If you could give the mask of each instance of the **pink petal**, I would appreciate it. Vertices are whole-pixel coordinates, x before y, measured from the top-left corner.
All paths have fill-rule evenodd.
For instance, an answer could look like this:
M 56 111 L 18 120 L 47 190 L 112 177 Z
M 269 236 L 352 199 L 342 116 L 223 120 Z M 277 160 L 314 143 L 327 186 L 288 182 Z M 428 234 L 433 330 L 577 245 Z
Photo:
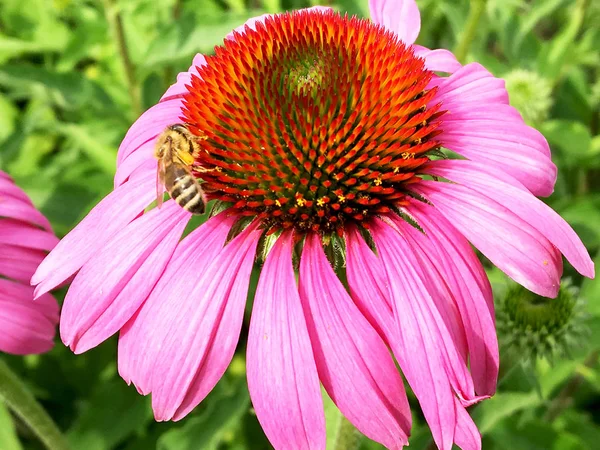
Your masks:
M 248 289 L 249 278 L 254 258 L 254 253 L 260 232 L 252 224 L 213 258 L 206 257 L 205 247 L 212 244 L 209 239 L 192 242 L 195 255 L 185 261 L 185 266 L 175 276 L 168 278 L 168 268 L 161 281 L 166 278 L 168 285 L 156 286 L 155 290 L 142 308 L 132 325 L 142 327 L 136 332 L 144 341 L 144 347 L 149 353 L 143 356 L 145 368 L 133 375 L 144 377 L 142 391 L 152 391 L 153 407 L 157 420 L 178 420 L 187 414 L 209 393 L 225 371 L 234 353 L 239 336 Z M 180 261 L 173 259 L 173 264 L 178 265 Z
M 424 181 L 412 187 L 412 189 L 429 199 L 442 215 L 476 247 L 498 267 L 517 282 L 536 293 L 543 296 L 554 297 L 558 291 L 562 269 L 562 262 L 559 251 L 539 231 L 502 204 L 477 191 L 461 185 L 431 181 Z
M 257 24 L 261 24 L 265 22 L 269 17 L 273 17 L 275 14 L 263 14 L 249 19 L 242 25 L 237 27 L 231 32 L 227 34 L 226 39 L 235 40 L 235 33 L 244 34 L 247 28 L 250 30 L 256 30 Z M 333 11 L 332 7 L 314 6 L 307 8 L 303 8 L 295 11 L 320 11 L 322 12 Z
M 152 174 L 156 180 L 156 175 L 158 167 L 158 161 L 154 156 L 154 141 L 150 141 L 121 161 L 117 168 L 114 179 L 114 183 L 115 189 L 127 181 L 140 176 L 149 176 L 145 174 Z
M 415 201 L 408 209 L 409 213 L 414 216 L 429 238 L 420 240 L 427 248 L 427 253 L 435 267 L 439 270 L 455 299 L 466 334 L 469 352 L 469 361 L 476 392 L 483 396 L 491 396 L 495 391 L 499 365 L 498 345 L 495 330 L 492 291 L 483 267 L 466 239 L 452 227 L 434 207 Z
M 464 407 L 456 400 L 457 421 L 455 431 L 455 443 L 463 450 L 481 450 L 482 447 L 481 436 L 477 427 Z
M 75 353 L 81 353 L 94 347 L 118 331 L 132 316 L 145 300 L 160 277 L 176 246 L 191 215 L 173 201 L 168 201 L 160 210 L 156 208 L 129 224 L 120 231 L 90 260 L 84 265 L 72 283 L 64 302 L 61 323 L 61 337 L 66 346 L 70 346 Z
M 508 104 L 508 95 L 504 86 L 504 81 L 496 78 L 479 64 L 467 64 L 449 77 L 432 80 L 439 88 L 431 104 L 442 103 L 442 109 L 448 111 L 440 118 L 442 133 L 438 138 L 444 146 L 471 160 L 481 162 L 513 176 L 536 195 L 548 195 L 552 192 L 556 178 L 557 170 L 550 158 L 550 151 L 547 141 L 538 131 L 526 125 L 516 110 Z
M 0 217 L 10 218 L 22 221 L 42 228 L 51 232 L 52 230 L 51 226 L 47 219 L 28 201 L 24 201 L 15 199 L 8 201 L 2 198 L 3 194 L 0 190 Z
M 354 304 L 329 264 L 316 234 L 311 233 L 307 236 L 301 260 L 299 280 L 300 292 L 320 379 L 329 395 L 340 410 L 363 434 L 391 449 L 398 449 L 407 444 L 411 421 L 409 407 L 401 378 L 383 341 Z
M 22 189 L 15 185 L 11 178 L 6 175 L 4 177 L 0 177 L 0 205 L 4 202 L 9 202 L 13 200 L 13 199 L 20 200 L 26 203 L 31 204 L 31 202 L 29 198 Z M 4 173 L 0 171 L 0 176 Z
M 455 107 L 463 106 L 468 103 L 480 104 L 485 103 L 503 104 L 508 105 L 509 103 L 504 81 L 495 77 L 486 69 L 478 63 L 471 63 L 464 66 L 448 77 L 442 77 L 436 78 L 437 94 L 432 101 L 433 105 L 443 100 L 443 109 L 451 111 Z
M 510 206 L 510 210 L 542 234 L 564 254 L 567 259 L 579 273 L 590 278 L 594 278 L 594 265 L 584 245 L 570 226 L 551 208 L 531 194 L 514 186 L 515 183 L 508 180 L 501 180 L 490 176 L 484 172 L 486 168 L 480 164 L 469 161 L 437 161 L 435 165 L 431 165 L 429 172 L 462 184 L 502 204 Z
M 134 124 L 130 127 L 119 148 L 117 162 L 118 167 L 130 154 L 145 148 L 149 158 L 153 158 L 153 154 L 149 149 L 154 147 L 154 142 L 157 136 L 164 131 L 166 127 L 173 124 L 182 122 L 181 115 L 183 100 L 180 98 L 172 98 L 174 99 L 164 101 L 155 105 L 142 114 Z
M 188 297 L 187 293 L 178 299 L 179 292 L 185 292 L 193 284 L 200 274 L 197 267 L 206 267 L 206 261 L 211 261 L 221 250 L 234 221 L 234 217 L 228 217 L 226 211 L 208 221 L 189 234 L 177 247 L 170 261 L 146 302 L 137 314 L 122 328 L 119 340 L 118 365 L 119 373 L 128 384 L 133 382 L 141 392 L 145 394 L 149 392 L 150 379 L 152 374 L 149 370 L 157 347 L 149 341 L 154 335 L 152 329 L 147 327 L 151 322 L 150 313 L 159 308 L 167 295 L 172 301 L 172 308 L 179 309 L 179 301 Z
M 157 420 L 180 420 L 199 404 L 214 387 L 225 371 L 233 357 L 239 338 L 256 247 L 261 232 L 254 223 L 230 243 L 217 255 L 197 284 L 200 289 L 192 290 L 189 295 L 193 300 L 181 306 L 182 314 L 173 321 L 166 317 L 165 321 L 179 326 L 177 331 L 163 339 L 161 353 L 164 357 L 156 361 L 153 377 L 152 404 Z
M 503 121 L 501 117 L 502 113 L 495 105 L 490 105 L 490 110 L 494 111 L 496 117 L 492 119 L 472 119 L 463 114 L 458 118 L 450 114 L 443 119 L 443 132 L 439 138 L 443 145 L 467 158 L 493 167 L 495 172 L 504 172 L 515 178 L 535 195 L 546 196 L 551 194 L 557 177 L 557 169 L 555 165 L 547 155 L 548 144 L 542 135 L 536 130 L 526 125 L 522 120 L 514 121 Z
M 13 281 L 0 278 L 0 296 L 2 301 L 8 301 L 12 303 L 19 303 L 31 308 L 35 309 L 43 315 L 50 321 L 56 324 L 59 318 L 59 307 L 55 299 L 49 294 L 45 294 L 33 302 L 33 295 L 34 289 L 30 286 Z
M 435 320 L 439 319 L 444 323 L 433 325 L 441 327 L 440 337 L 448 342 L 441 342 L 440 346 L 451 346 L 447 352 L 453 354 L 448 357 L 455 361 L 457 372 L 453 375 L 457 378 L 453 386 L 456 391 L 461 391 L 463 398 L 473 399 L 474 395 L 474 389 L 470 377 L 467 373 L 466 366 L 468 351 L 465 332 L 454 296 L 435 263 L 433 255 L 438 249 L 427 236 L 394 214 L 387 217 L 403 235 L 407 244 L 416 257 L 419 263 L 419 273 L 428 290 L 434 305 L 429 305 L 433 312 L 432 318 Z
M 31 280 L 32 284 L 36 285 L 36 296 L 53 289 L 75 273 L 119 231 L 138 216 L 156 195 L 155 182 L 155 174 L 148 173 L 144 176 L 127 183 L 114 190 L 97 205 L 92 210 L 71 232 L 64 237 L 56 247 L 41 264 Z
M 369 8 L 372 21 L 396 33 L 403 42 L 410 45 L 415 42 L 419 34 L 421 23 L 420 13 L 415 0 L 369 0 Z
M 454 55 L 450 51 L 443 49 L 436 49 L 432 50 L 422 46 L 417 45 L 413 45 L 413 50 L 415 55 L 425 60 L 425 65 L 426 69 L 437 72 L 444 72 L 452 74 L 462 67 Z
M 190 67 L 187 72 L 182 72 L 178 74 L 176 83 L 170 86 L 161 98 L 161 102 L 181 96 L 188 92 L 187 85 L 191 84 L 191 74 L 199 76 L 199 71 L 198 69 L 206 64 L 206 59 L 204 55 L 200 54 L 196 54 Z
M 392 307 L 389 300 L 384 278 L 384 273 L 380 261 L 366 243 L 355 226 L 349 225 L 347 229 L 346 240 L 346 273 L 351 296 L 361 312 L 386 342 L 395 339 L 395 326 Z
M 26 248 L 48 251 L 52 250 L 57 244 L 59 240 L 53 233 L 28 224 L 28 223 L 13 219 L 0 219 L 0 245 L 5 244 L 19 246 Z
M 434 336 L 441 331 L 426 328 L 438 322 L 430 316 L 435 310 L 431 306 L 433 302 L 417 270 L 420 265 L 412 251 L 397 231 L 380 221 L 372 223 L 371 229 L 385 271 L 395 319 L 398 324 L 397 339 L 390 344 L 406 378 L 416 395 L 419 401 L 436 443 L 441 450 L 450 450 L 453 441 L 456 421 L 455 400 L 447 373 L 445 361 L 439 346 L 440 342 L 439 336 Z
M 286 232 L 279 238 L 270 252 L 262 269 L 255 297 L 248 339 L 247 358 L 247 375 L 250 394 L 257 417 L 272 445 L 277 449 L 326 449 L 325 419 L 318 375 L 292 266 L 292 232 Z
M 24 283 L 28 283 L 37 268 L 47 253 L 42 250 L 32 249 L 15 245 L 10 245 L 0 245 L 0 276 L 4 276 Z
M 0 330 L 0 351 L 21 355 L 42 353 L 52 349 L 56 323 L 58 319 L 58 306 L 55 300 L 49 295 L 44 296 L 39 303 L 33 301 L 33 288 L 8 280 L 0 279 Z

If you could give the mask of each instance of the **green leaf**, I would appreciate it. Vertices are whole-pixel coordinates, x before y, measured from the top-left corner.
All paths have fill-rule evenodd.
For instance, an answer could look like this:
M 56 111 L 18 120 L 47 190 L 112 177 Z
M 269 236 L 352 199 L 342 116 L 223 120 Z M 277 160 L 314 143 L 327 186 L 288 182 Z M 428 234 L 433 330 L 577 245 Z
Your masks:
M 528 13 L 523 15 L 524 18 L 519 27 L 519 29 L 515 39 L 514 45 L 518 48 L 521 44 L 524 38 L 531 33 L 535 26 L 543 19 L 551 14 L 566 2 L 566 0 L 546 0 L 532 3 L 531 9 Z
M 0 402 L 0 449 L 5 450 L 22 450 L 22 447 L 17 436 L 15 426 L 12 417 L 7 408 L 1 400 Z
M 327 450 L 357 450 L 361 445 L 361 441 L 366 439 L 362 435 L 342 414 L 326 392 L 322 388 L 322 395 L 324 403 L 324 407 L 326 424 L 326 432 L 327 440 L 326 446 Z
M 481 403 L 473 413 L 473 417 L 482 435 L 491 431 L 498 423 L 522 410 L 538 406 L 542 401 L 536 392 L 532 391 L 527 393 L 516 392 L 498 393 L 492 398 Z
M 157 444 L 157 450 L 196 450 L 200 448 L 204 450 L 217 450 L 227 436 L 240 420 L 249 407 L 250 401 L 245 377 L 241 376 L 231 380 L 226 377 L 219 382 L 213 391 L 202 403 L 198 409 L 203 409 L 198 415 L 188 418 L 181 427 L 173 429 L 162 435 Z
M 152 420 L 148 398 L 141 397 L 134 388 L 126 385 L 121 379 L 116 379 L 97 385 L 97 389 L 89 400 L 85 402 L 75 422 L 67 434 L 68 439 L 73 449 L 104 450 L 112 448 L 137 431 L 143 430 L 147 423 Z
M 541 131 L 551 144 L 558 146 L 561 151 L 560 156 L 564 164 L 568 166 L 575 166 L 589 159 L 593 156 L 592 147 L 592 138 L 589 130 L 585 125 L 580 122 L 565 120 L 552 120 L 543 124 Z
M 593 280 L 585 278 L 581 286 L 580 296 L 586 300 L 588 306 L 587 310 L 596 317 L 600 318 L 600 277 L 596 276 Z M 599 251 L 594 260 L 596 271 L 600 266 L 600 253 Z

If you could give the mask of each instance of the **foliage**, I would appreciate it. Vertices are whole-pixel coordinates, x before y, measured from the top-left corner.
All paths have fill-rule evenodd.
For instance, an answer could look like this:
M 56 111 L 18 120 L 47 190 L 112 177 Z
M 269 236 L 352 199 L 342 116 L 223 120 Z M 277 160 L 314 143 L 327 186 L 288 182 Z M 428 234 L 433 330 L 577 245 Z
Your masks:
M 0 168 L 9 172 L 47 216 L 60 236 L 66 234 L 112 187 L 116 150 L 125 132 L 139 113 L 154 104 L 180 71 L 186 70 L 196 52 L 211 53 L 227 33 L 251 16 L 316 4 L 299 0 L 3 0 L 0 6 Z M 535 101 L 545 108 L 534 123 L 549 140 L 560 172 L 555 194 L 547 201 L 573 225 L 594 256 L 600 246 L 600 68 L 600 3 L 589 0 L 488 0 L 467 54 L 467 61 L 479 61 L 500 78 L 525 71 L 534 75 L 524 79 L 543 80 L 544 89 L 528 87 L 512 92 L 514 104 L 527 108 Z M 59 343 L 48 355 L 22 358 L 2 357 L 24 380 L 77 449 L 111 450 L 270 449 L 251 408 L 244 377 L 243 343 L 230 370 L 209 397 L 188 417 L 179 423 L 155 423 L 147 400 L 125 385 L 116 372 L 116 342 L 115 338 L 84 355 L 75 356 Z M 471 410 L 482 432 L 486 449 L 595 449 L 600 439 L 600 368 L 597 359 L 600 342 L 600 281 L 581 280 L 568 265 L 566 271 L 587 303 L 587 325 L 591 332 L 568 359 L 555 360 L 552 367 L 541 359 L 527 365 L 503 356 L 499 394 Z M 419 0 L 423 24 L 418 43 L 428 47 L 455 49 L 462 35 L 470 9 L 468 0 Z M 39 449 L 40 445 L 24 424 L 0 405 L 0 449 Z M 431 437 L 413 396 L 414 425 L 411 449 L 427 449 Z M 332 6 L 351 14 L 368 15 L 367 0 L 340 0 Z M 330 442 L 340 421 L 339 412 L 328 403 L 327 413 Z M 501 296 L 510 285 L 506 278 L 490 268 L 496 295 Z M 364 437 L 360 439 L 360 449 L 382 448 Z M 119 39 L 122 30 L 128 58 L 124 58 Z M 523 90 L 529 98 L 517 98 Z

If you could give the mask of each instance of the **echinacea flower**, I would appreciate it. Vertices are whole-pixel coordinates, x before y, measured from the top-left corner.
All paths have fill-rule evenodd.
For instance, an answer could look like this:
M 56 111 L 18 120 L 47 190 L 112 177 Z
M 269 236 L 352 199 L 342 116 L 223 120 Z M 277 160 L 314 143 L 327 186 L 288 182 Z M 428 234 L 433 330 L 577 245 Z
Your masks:
M 19 355 L 43 353 L 52 348 L 59 312 L 58 304 L 52 296 L 46 293 L 34 301 L 34 290 L 29 284 L 29 280 L 41 262 L 58 241 L 48 221 L 33 205 L 27 196 L 6 173 L 0 171 L 0 351 Z
M 449 51 L 414 46 L 421 20 L 414 0 L 371 0 L 372 21 L 342 16 L 324 7 L 256 18 L 229 35 L 213 56 L 197 55 L 190 69 L 130 128 L 119 149 L 114 189 L 50 254 L 33 278 L 39 295 L 78 272 L 64 302 L 60 337 L 77 353 L 87 351 L 120 330 L 118 363 L 121 376 L 144 394 L 150 394 L 157 420 L 180 420 L 205 398 L 226 370 L 238 343 L 253 265 L 258 258 L 262 265 L 253 305 L 247 347 L 247 378 L 254 409 L 272 445 L 278 449 L 324 449 L 325 431 L 321 384 L 341 411 L 363 434 L 393 450 L 407 445 L 411 422 L 409 404 L 392 353 L 419 401 L 439 449 L 450 449 L 453 442 L 465 449 L 481 448 L 480 436 L 465 407 L 494 394 L 498 369 L 498 353 L 490 283 L 470 243 L 517 282 L 540 295 L 556 296 L 562 269 L 561 252 L 582 275 L 594 276 L 593 264 L 579 238 L 556 213 L 535 197 L 551 194 L 557 173 L 546 140 L 509 105 L 504 83 L 478 64 L 460 65 Z M 158 134 L 174 123 L 185 123 L 201 144 L 192 169 L 219 213 L 181 240 L 191 215 L 169 199 L 161 208 L 147 209 L 154 199 L 157 163 L 153 153 Z M 448 148 L 464 159 L 445 159 L 440 147 Z

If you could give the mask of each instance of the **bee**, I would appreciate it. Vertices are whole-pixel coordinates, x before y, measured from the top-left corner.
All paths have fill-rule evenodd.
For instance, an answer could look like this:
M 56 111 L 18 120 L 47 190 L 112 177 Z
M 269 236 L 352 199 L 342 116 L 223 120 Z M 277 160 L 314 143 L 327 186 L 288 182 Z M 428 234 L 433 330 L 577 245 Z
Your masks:
M 184 209 L 193 214 L 204 214 L 206 203 L 206 197 L 198 181 L 191 172 L 191 168 L 196 156 L 200 150 L 197 137 L 192 134 L 184 124 L 175 124 L 167 127 L 159 137 L 156 145 L 155 156 L 158 160 L 157 181 L 157 206 L 161 207 L 163 200 L 163 193 L 165 189 L 171 198 Z

